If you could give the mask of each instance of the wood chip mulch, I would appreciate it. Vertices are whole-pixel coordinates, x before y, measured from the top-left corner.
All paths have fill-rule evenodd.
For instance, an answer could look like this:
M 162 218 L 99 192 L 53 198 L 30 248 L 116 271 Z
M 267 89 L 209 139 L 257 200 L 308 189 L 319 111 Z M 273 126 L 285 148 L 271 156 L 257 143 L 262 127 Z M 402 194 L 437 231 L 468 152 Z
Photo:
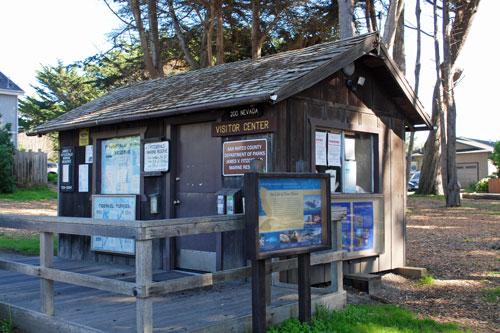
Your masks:
M 390 273 L 382 277 L 383 290 L 378 296 L 392 304 L 396 304 L 439 322 L 455 322 L 462 328 L 467 328 L 475 332 L 500 332 L 500 296 L 488 297 L 487 291 L 500 290 L 500 201 L 462 199 L 462 207 L 446 208 L 444 199 L 409 197 L 407 205 L 407 266 L 424 267 L 436 282 L 428 285 L 418 285 L 418 281 Z
M 497 295 L 496 301 L 487 297 L 486 290 L 498 290 L 500 286 L 500 201 L 462 199 L 462 207 L 446 208 L 444 199 L 424 198 L 413 198 L 409 197 L 407 205 L 407 266 L 425 267 L 431 276 L 437 281 L 433 284 L 419 286 L 417 280 L 407 278 L 391 273 L 382 276 L 382 292 L 377 296 L 377 300 L 405 307 L 423 316 L 431 318 L 439 322 L 455 322 L 463 328 L 478 332 L 500 332 L 500 303 Z M 0 200 L 0 214 L 57 215 L 57 200 L 52 200 L 22 203 L 4 200 Z M 1 232 L 17 232 L 14 230 L 0 229 Z

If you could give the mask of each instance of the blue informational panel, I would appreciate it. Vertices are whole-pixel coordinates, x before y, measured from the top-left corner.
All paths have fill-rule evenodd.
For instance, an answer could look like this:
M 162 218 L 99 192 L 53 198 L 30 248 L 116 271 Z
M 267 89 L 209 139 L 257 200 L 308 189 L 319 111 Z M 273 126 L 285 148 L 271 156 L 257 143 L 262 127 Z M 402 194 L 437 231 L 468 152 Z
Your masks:
M 351 242 L 352 236 L 352 225 L 351 220 L 352 222 L 351 203 L 349 202 L 343 202 L 339 203 L 332 203 L 331 206 L 334 207 L 340 207 L 346 209 L 346 215 L 341 222 L 342 238 L 342 250 L 349 252 L 353 251 L 352 250 L 352 246 Z
M 273 251 L 315 245 L 323 244 L 322 229 L 325 216 L 322 210 L 323 205 L 322 198 L 322 179 L 306 178 L 287 179 L 283 178 L 261 178 L 258 183 L 259 201 L 259 252 Z
M 372 201 L 365 202 L 339 202 L 330 204 L 333 206 L 345 208 L 347 209 L 347 213 L 342 222 L 342 249 L 348 252 L 368 250 L 374 249 L 374 206 Z
M 126 220 L 136 220 L 136 195 L 94 195 L 92 198 L 92 218 L 99 219 Z M 92 236 L 91 246 L 91 250 L 135 255 L 135 239 L 98 236 Z
M 141 159 L 140 148 L 140 136 L 117 138 L 102 141 L 101 146 L 101 194 L 140 194 L 140 163 Z

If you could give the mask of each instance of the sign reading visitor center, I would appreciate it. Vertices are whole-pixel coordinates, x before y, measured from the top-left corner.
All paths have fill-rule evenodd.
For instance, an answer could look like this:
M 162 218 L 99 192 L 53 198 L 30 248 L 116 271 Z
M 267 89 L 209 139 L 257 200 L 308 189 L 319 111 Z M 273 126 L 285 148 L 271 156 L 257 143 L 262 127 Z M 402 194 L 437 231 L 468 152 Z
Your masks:
M 330 223 L 330 202 L 329 175 L 323 174 L 247 173 L 245 177 L 245 187 L 247 191 L 245 198 L 245 206 L 248 215 L 246 229 L 249 241 L 248 247 L 250 259 L 264 259 L 274 257 L 306 253 L 330 248 L 330 239 L 329 235 Z
M 260 118 L 245 120 L 234 121 L 213 123 L 211 131 L 213 137 L 231 136 L 252 134 L 274 132 L 276 131 L 276 117 L 268 117 L 266 118 Z

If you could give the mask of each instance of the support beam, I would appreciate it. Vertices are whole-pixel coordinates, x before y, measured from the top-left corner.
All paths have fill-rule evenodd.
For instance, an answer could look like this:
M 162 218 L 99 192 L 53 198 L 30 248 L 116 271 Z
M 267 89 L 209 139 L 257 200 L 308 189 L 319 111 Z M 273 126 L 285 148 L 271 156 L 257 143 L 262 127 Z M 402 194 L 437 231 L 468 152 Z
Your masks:
M 152 240 L 136 240 L 136 284 L 142 286 L 147 285 L 152 283 Z M 136 325 L 137 333 L 153 333 L 153 301 L 152 297 L 146 297 L 138 296 L 136 299 Z
M 53 233 L 47 232 L 40 232 L 40 267 L 45 268 L 52 268 L 54 261 L 54 237 Z M 54 316 L 54 281 L 48 279 L 40 278 L 40 293 L 41 309 L 41 313 L 51 316 Z

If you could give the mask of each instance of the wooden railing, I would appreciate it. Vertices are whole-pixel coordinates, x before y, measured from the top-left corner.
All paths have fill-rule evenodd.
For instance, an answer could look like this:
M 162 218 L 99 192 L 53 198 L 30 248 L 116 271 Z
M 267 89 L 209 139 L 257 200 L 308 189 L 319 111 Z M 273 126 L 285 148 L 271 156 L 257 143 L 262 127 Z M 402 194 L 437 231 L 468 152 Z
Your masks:
M 9 215 L 0 215 L 0 227 L 29 230 L 40 232 L 40 266 L 29 265 L 5 260 L 0 260 L 0 269 L 40 278 L 41 312 L 54 317 L 54 281 L 62 282 L 136 297 L 136 320 L 137 332 L 153 332 L 153 296 L 206 286 L 218 283 L 251 277 L 251 267 L 244 267 L 161 282 L 153 282 L 152 263 L 152 240 L 156 238 L 172 237 L 217 232 L 224 232 L 244 229 L 244 215 L 227 215 L 148 221 L 136 221 L 102 220 L 86 218 L 39 216 Z M 128 282 L 59 270 L 53 268 L 54 258 L 54 233 L 61 233 L 92 236 L 96 235 L 136 239 L 136 282 Z M 311 255 L 311 265 L 339 262 L 337 271 L 341 278 L 341 261 L 344 256 L 343 251 L 327 251 Z M 297 258 L 266 263 L 266 274 L 297 268 Z M 331 220 L 341 220 L 340 216 Z

